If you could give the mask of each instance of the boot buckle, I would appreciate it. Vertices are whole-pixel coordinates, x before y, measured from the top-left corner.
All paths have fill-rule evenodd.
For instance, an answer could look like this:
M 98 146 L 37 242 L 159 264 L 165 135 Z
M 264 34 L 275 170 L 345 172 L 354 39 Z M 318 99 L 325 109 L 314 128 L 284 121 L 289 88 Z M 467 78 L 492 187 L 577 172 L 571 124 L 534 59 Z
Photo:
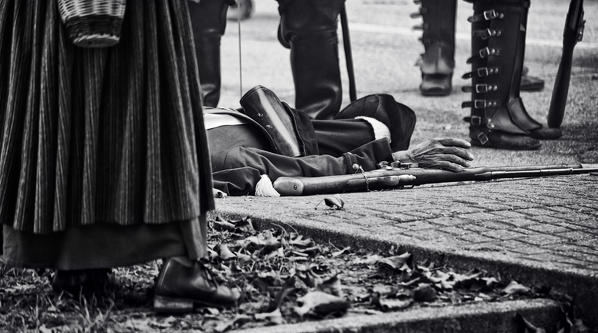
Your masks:
M 481 84 L 477 84 L 476 83 L 475 88 L 476 93 L 484 93 L 498 90 L 498 86 L 496 85 Z
M 475 126 L 481 126 L 482 124 L 482 117 L 478 116 L 476 116 L 472 115 L 470 118 L 470 123 Z
M 485 109 L 487 104 L 485 99 L 475 99 L 473 105 L 475 109 Z
M 488 136 L 483 132 L 480 132 L 477 136 L 477 138 L 481 145 L 485 145 L 489 140 Z
M 489 21 L 498 18 L 503 18 L 504 16 L 504 14 L 498 12 L 493 9 L 491 9 L 483 12 L 483 16 L 486 21 Z
M 486 47 L 480 50 L 479 51 L 479 55 L 481 59 L 486 58 L 490 56 L 499 55 L 499 50 L 494 48 Z
M 468 22 L 473 23 L 479 22 L 483 19 L 487 21 L 489 21 L 498 18 L 502 19 L 504 17 L 504 13 L 500 13 L 493 9 L 485 11 L 481 14 L 479 14 L 468 17 Z
M 474 36 L 476 36 L 483 40 L 486 40 L 490 38 L 491 37 L 498 37 L 502 35 L 502 31 L 500 30 L 496 30 L 488 28 L 489 29 L 474 31 Z
M 480 78 L 489 76 L 494 74 L 498 74 L 498 70 L 499 71 L 497 67 L 490 67 L 492 68 L 485 67 L 481 67 L 477 69 L 477 74 Z

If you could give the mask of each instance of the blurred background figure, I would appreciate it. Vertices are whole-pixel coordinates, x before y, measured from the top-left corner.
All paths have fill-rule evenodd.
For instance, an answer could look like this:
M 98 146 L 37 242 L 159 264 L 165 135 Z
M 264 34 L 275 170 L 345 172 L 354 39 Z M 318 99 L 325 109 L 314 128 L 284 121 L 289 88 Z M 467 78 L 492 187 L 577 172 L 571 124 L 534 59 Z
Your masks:
M 230 5 L 235 4 L 234 0 L 202 0 L 197 3 L 191 1 L 189 5 L 193 29 L 197 55 L 200 79 L 203 97 L 203 105 L 213 107 L 217 106 L 220 99 L 221 87 L 221 39 L 226 29 L 227 17 L 227 11 Z
M 413 28 L 423 31 L 421 40 L 425 51 L 421 56 L 417 63 L 421 71 L 422 79 L 420 90 L 423 96 L 445 96 L 450 94 L 452 90 L 452 78 L 455 65 L 455 30 L 457 10 L 457 0 L 413 0 L 420 6 L 419 10 L 410 17 L 421 17 L 423 22 Z M 530 91 L 538 91 L 543 89 L 544 81 L 538 78 L 527 75 L 528 70 L 525 66 L 521 74 L 521 90 Z M 494 32 L 485 30 L 475 31 L 474 36 L 486 39 L 490 37 L 501 37 L 499 36 L 489 36 Z

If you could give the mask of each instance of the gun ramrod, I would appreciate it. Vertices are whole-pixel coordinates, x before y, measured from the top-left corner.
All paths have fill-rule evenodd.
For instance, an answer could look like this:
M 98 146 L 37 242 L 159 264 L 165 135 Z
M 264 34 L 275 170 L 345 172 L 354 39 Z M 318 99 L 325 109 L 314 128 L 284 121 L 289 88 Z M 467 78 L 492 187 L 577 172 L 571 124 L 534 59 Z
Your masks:
M 376 170 L 346 175 L 315 177 L 279 177 L 274 183 L 274 188 L 283 196 L 294 196 L 351 192 L 360 192 L 389 189 L 398 189 L 420 185 L 456 182 L 475 181 L 486 181 L 509 178 L 523 178 L 594 173 L 598 172 L 598 164 L 584 164 L 580 165 L 557 165 L 490 167 L 468 168 L 461 172 L 455 172 L 436 169 L 426 169 L 415 167 L 394 167 L 388 166 Z

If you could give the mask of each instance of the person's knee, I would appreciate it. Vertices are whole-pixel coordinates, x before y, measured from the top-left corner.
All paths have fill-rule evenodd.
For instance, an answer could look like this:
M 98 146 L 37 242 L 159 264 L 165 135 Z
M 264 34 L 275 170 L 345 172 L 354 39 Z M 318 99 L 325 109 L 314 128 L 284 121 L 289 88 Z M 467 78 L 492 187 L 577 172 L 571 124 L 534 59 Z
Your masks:
M 282 36 L 287 42 L 291 40 L 296 36 L 314 37 L 323 34 L 328 34 L 332 33 L 336 34 L 338 17 L 344 5 L 345 0 L 279 0 L 280 25 Z

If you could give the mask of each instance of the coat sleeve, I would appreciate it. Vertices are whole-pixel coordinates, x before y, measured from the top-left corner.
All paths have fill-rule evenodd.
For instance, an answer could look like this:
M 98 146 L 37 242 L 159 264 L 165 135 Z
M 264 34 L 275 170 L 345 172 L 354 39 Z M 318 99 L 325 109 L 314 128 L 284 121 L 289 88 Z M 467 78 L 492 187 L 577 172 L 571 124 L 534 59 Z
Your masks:
M 337 157 L 326 155 L 316 155 L 301 157 L 290 157 L 254 148 L 238 147 L 228 152 L 224 162 L 224 170 L 214 173 L 214 180 L 217 188 L 231 195 L 254 194 L 255 186 L 260 179 L 260 175 L 266 174 L 273 181 L 282 176 L 291 177 L 314 177 L 347 174 L 354 172 L 353 165 L 358 164 L 366 171 L 375 169 L 380 161 L 392 161 L 392 152 L 387 139 L 380 139 L 366 144 L 352 151 Z

